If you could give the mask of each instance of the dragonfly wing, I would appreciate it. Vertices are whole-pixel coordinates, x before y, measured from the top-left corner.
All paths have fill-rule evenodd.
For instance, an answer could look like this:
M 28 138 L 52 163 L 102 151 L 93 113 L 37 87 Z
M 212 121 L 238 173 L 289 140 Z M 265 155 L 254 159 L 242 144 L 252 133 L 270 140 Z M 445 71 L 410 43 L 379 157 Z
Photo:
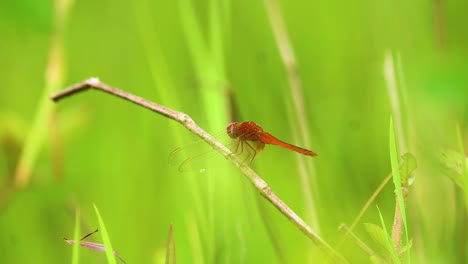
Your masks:
M 209 147 L 205 147 L 200 150 L 198 147 L 187 146 L 175 149 L 169 156 L 169 165 L 177 167 L 180 172 L 204 172 L 207 166 L 209 167 L 209 163 L 216 163 L 216 156 L 223 157 L 211 148 Z

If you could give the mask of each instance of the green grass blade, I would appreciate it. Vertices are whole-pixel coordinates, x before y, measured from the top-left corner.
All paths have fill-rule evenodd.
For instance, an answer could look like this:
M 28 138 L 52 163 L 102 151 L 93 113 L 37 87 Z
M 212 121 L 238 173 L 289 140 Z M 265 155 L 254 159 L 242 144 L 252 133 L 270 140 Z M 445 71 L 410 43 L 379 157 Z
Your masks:
M 176 258 L 176 247 L 173 230 L 173 226 L 171 223 L 169 230 L 166 245 L 166 249 L 165 264 L 175 264 L 177 263 Z
M 73 246 L 72 256 L 72 260 L 71 263 L 74 264 L 79 264 L 79 254 L 80 250 L 79 249 L 80 245 L 79 240 L 80 242 L 80 231 L 81 233 L 80 226 L 80 214 L 78 210 L 76 211 L 75 222 L 75 226 L 73 239 L 75 242 Z
M 192 1 L 186 1 L 178 0 L 179 6 L 180 15 L 182 22 L 182 29 L 186 38 L 190 45 L 188 45 L 189 53 L 192 57 L 191 60 L 194 64 L 195 68 L 201 70 L 206 68 L 203 62 L 204 62 L 209 54 L 207 51 L 206 43 L 203 37 L 202 29 L 199 22 L 196 18 L 194 7 Z
M 397 264 L 401 263 L 400 259 L 399 259 L 397 254 L 395 248 L 392 243 L 392 240 L 388 234 L 386 227 L 385 222 L 382 215 L 380 210 L 378 206 L 377 205 L 377 210 L 378 210 L 381 223 L 382 227 L 385 232 L 384 232 L 389 245 L 388 248 L 390 252 L 390 255 L 393 261 L 393 263 Z
M 15 174 L 15 183 L 17 186 L 24 187 L 30 183 L 32 170 L 33 170 L 46 137 L 49 124 L 48 120 L 54 112 L 54 106 L 49 98 L 49 94 L 60 89 L 63 85 L 63 80 L 65 77 L 65 73 L 62 46 L 63 27 L 66 25 L 65 21 L 67 18 L 68 12 L 72 5 L 72 1 L 62 1 L 60 4 L 56 3 L 57 12 L 56 13 L 56 30 L 53 35 L 52 42 L 48 57 L 48 63 L 46 71 L 46 84 L 39 99 L 39 102 L 35 112 L 36 114 L 31 128 L 30 128 L 26 143 L 19 159 Z
M 465 205 L 467 209 L 468 207 L 468 177 L 466 161 L 465 155 L 465 151 L 462 136 L 460 126 L 458 122 L 456 125 L 457 141 L 458 145 L 459 153 L 462 153 L 462 161 L 461 159 L 462 165 L 462 173 L 461 182 L 463 186 L 464 191 Z
M 108 263 L 112 264 L 116 264 L 116 261 L 113 252 L 113 248 L 111 244 L 110 238 L 109 236 L 103 220 L 96 205 L 94 205 L 99 224 L 99 231 L 100 229 L 102 235 L 103 243 L 106 249 L 105 251 L 107 260 L 108 260 Z
M 401 184 L 400 170 L 399 166 L 397 150 L 395 137 L 394 130 L 393 119 L 391 116 L 390 121 L 389 141 L 390 151 L 390 157 L 393 176 L 393 182 L 394 182 L 397 199 L 397 202 L 399 206 L 405 230 L 406 245 L 409 243 L 408 234 L 406 215 L 405 205 L 403 195 Z M 410 253 L 408 250 L 408 263 L 410 263 Z
M 15 180 L 17 185 L 22 187 L 29 184 L 31 171 L 33 170 L 35 164 L 46 136 L 48 122 L 47 121 L 52 111 L 52 106 L 53 106 L 48 97 L 49 93 L 56 90 L 60 86 L 55 86 L 52 89 L 49 85 L 43 92 L 40 99 L 40 102 L 37 109 L 33 124 L 30 130 L 22 153 L 19 160 L 16 171 Z

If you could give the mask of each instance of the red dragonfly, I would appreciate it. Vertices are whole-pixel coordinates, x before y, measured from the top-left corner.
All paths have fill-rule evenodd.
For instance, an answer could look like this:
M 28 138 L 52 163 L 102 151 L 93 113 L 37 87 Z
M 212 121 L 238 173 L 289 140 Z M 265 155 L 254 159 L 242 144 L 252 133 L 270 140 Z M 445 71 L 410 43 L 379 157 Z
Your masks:
M 262 129 L 261 127 L 254 122 L 250 121 L 246 122 L 234 122 L 229 124 L 226 129 L 228 136 L 232 139 L 232 143 L 227 146 L 233 151 L 233 153 L 244 158 L 244 162 L 251 163 L 256 158 L 257 154 L 263 150 L 266 144 L 276 145 L 308 156 L 318 156 L 315 152 L 296 146 L 289 144 L 278 139 Z M 196 155 L 189 155 L 180 160 L 181 153 L 183 153 L 185 148 L 178 148 L 172 152 L 169 159 L 171 164 L 180 164 L 179 170 L 183 171 L 193 163 L 200 160 L 198 159 L 202 156 L 207 153 L 199 153 Z

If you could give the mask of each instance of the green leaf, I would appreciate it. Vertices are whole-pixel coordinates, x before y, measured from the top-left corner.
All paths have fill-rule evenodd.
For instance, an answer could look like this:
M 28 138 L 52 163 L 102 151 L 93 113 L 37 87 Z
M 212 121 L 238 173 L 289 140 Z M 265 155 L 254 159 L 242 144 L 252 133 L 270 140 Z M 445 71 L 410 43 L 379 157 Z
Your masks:
M 390 252 L 390 256 L 393 262 L 394 263 L 398 264 L 401 263 L 401 262 L 396 252 L 390 237 L 386 231 L 384 231 L 383 234 L 385 235 L 386 239 L 386 240 L 390 246 L 388 246 L 388 251 Z M 382 230 L 386 230 L 386 226 L 382 215 L 379 208 L 377 206 L 378 213 L 379 211 L 379 215 L 381 222 L 382 226 Z
M 444 149 L 446 150 L 443 150 L 439 158 L 440 161 L 444 167 L 460 175 L 463 173 L 463 166 L 462 168 L 463 162 L 463 156 L 458 152 L 454 150 L 448 149 Z
M 386 253 L 385 257 L 386 256 L 390 256 L 392 253 L 392 248 L 393 246 L 387 238 L 388 236 L 384 230 L 380 226 L 370 223 L 365 223 L 364 225 L 367 232 L 376 243 L 385 249 Z
M 439 160 L 445 170 L 444 171 L 459 187 L 463 188 L 462 178 L 463 172 L 464 157 L 458 152 L 450 149 L 446 149 L 441 152 L 441 153 L 439 157 Z
M 400 257 L 404 256 L 407 252 L 408 251 L 412 248 L 413 239 L 410 239 L 409 243 L 402 247 L 398 253 L 398 254 Z
M 468 190 L 468 173 L 466 159 L 462 157 L 461 162 L 462 173 L 461 176 L 461 181 L 464 191 L 465 206 L 468 207 L 468 193 L 465 191 Z M 466 153 L 465 151 L 464 144 L 462 136 L 462 132 L 460 128 L 460 126 L 457 122 L 456 130 L 458 147 L 459 153 Z
M 400 167 L 400 174 L 401 182 L 402 186 L 409 186 L 413 184 L 414 182 L 414 176 L 411 175 L 413 171 L 417 168 L 417 165 L 415 157 L 411 154 L 409 153 L 405 153 L 402 157 L 403 161 Z
M 102 237 L 104 246 L 105 246 L 105 250 L 106 256 L 108 263 L 112 264 L 116 264 L 116 262 L 115 258 L 113 254 L 113 248 L 111 244 L 110 238 L 109 236 L 103 220 L 100 214 L 96 205 L 94 205 L 95 211 L 98 218 L 99 226 L 99 230 L 101 230 Z

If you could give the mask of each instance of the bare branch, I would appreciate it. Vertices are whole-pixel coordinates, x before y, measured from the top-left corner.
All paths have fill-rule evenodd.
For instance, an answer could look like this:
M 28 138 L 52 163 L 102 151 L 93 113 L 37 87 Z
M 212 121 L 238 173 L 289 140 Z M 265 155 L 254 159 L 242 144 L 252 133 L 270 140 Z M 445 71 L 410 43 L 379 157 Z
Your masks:
M 153 111 L 176 121 L 182 124 L 190 131 L 200 137 L 225 157 L 236 165 L 251 182 L 260 193 L 265 198 L 271 203 L 286 217 L 302 232 L 308 237 L 337 263 L 346 263 L 348 262 L 320 237 L 273 192 L 266 182 L 262 179 L 247 165 L 227 148 L 217 141 L 210 135 L 198 126 L 188 115 L 168 108 L 149 101 L 142 98 L 112 87 L 101 82 L 96 78 L 91 78 L 78 84 L 72 86 L 60 92 L 51 95 L 51 99 L 56 102 L 68 96 L 90 89 L 97 89 L 119 97 Z

